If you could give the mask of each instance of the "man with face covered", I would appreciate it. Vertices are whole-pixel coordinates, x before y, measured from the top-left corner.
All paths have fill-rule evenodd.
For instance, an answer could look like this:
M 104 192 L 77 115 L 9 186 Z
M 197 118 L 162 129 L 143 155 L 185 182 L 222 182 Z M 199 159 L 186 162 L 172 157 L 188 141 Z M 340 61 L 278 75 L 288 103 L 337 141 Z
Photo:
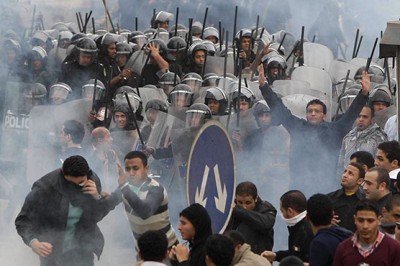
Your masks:
M 168 201 L 168 197 L 166 189 L 154 179 L 148 177 L 149 167 L 147 163 L 147 157 L 143 152 L 137 151 L 131 151 L 124 157 L 125 171 L 118 163 L 118 169 L 119 175 L 118 179 L 119 189 L 122 194 L 122 200 L 125 206 L 125 210 L 130 224 L 133 235 L 136 240 L 145 232 L 149 230 L 159 230 L 166 234 L 168 241 L 168 248 L 177 243 L 175 232 L 171 226 L 169 218 Z
M 80 156 L 71 156 L 65 160 L 62 167 L 47 174 L 34 183 L 31 191 L 27 196 L 23 206 L 15 221 L 17 232 L 22 238 L 25 244 L 31 247 L 33 251 L 39 255 L 41 265 L 63 265 L 67 266 L 88 265 L 93 265 L 94 254 L 99 258 L 104 246 L 104 238 L 97 224 L 110 210 L 107 200 L 102 197 L 100 180 L 96 174 L 91 171 L 86 160 Z
M 277 212 L 273 205 L 267 201 L 263 201 L 258 195 L 257 188 L 252 182 L 247 181 L 239 184 L 236 189 L 235 201 L 236 205 L 233 209 L 231 218 L 227 227 L 227 230 L 236 230 L 242 233 L 245 237 L 246 242 L 251 246 L 251 249 L 254 253 L 259 254 L 266 250 L 272 250 L 273 246 L 274 234 L 273 228 Z

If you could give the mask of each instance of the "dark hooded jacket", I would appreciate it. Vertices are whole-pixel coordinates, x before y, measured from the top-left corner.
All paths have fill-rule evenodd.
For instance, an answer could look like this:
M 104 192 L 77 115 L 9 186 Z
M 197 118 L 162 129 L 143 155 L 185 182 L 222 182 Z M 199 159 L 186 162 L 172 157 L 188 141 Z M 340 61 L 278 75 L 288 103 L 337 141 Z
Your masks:
M 337 246 L 344 240 L 352 235 L 352 232 L 348 230 L 338 226 L 332 226 L 332 227 L 321 229 L 319 230 L 311 242 L 310 247 L 309 262 L 310 266 L 317 266 L 321 265 L 327 266 L 332 265 Z

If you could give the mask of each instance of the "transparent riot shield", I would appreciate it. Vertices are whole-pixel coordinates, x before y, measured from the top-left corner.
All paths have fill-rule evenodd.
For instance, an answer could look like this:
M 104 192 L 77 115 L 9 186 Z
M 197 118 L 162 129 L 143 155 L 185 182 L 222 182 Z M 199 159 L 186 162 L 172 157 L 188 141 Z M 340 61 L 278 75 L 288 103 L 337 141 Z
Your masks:
M 254 94 L 256 98 L 256 101 L 261 100 L 263 100 L 264 99 L 259 88 L 259 85 L 258 81 L 247 81 L 248 86 L 249 88 Z
M 350 70 L 349 78 L 353 78 L 356 72 L 359 67 L 356 65 L 341 61 L 335 60 L 333 61 L 332 61 L 328 71 L 332 80 L 332 84 L 336 84 L 346 77 L 347 71 Z
M 311 89 L 309 83 L 305 81 L 293 80 L 278 80 L 273 83 L 273 89 L 276 93 L 282 97 L 295 94 L 303 94 L 312 96 L 321 100 L 324 102 L 329 102 L 330 100 L 327 94 L 318 90 Z
M 36 105 L 41 104 L 43 99 L 31 96 L 32 88 L 36 85 L 30 83 L 8 82 L 3 86 L 4 104 L 1 108 L 3 108 L 3 117 L 1 117 L 1 121 L 2 132 L 0 142 L 1 143 L 0 156 L 1 160 L 8 161 L 20 161 L 22 156 L 24 156 L 24 150 L 26 149 L 28 140 L 28 132 L 30 125 L 30 119 L 29 114 L 32 108 Z
M 59 133 L 61 129 L 61 121 L 61 117 L 57 118 L 56 111 L 55 113 L 56 106 L 52 106 L 38 106 L 32 109 L 30 116 L 30 125 L 27 149 L 27 178 L 29 183 L 32 184 L 40 177 L 53 170 L 62 166 L 62 162 L 58 158 L 61 151 L 61 146 L 59 140 Z
M 30 127 L 29 132 L 28 155 L 27 165 L 28 169 L 28 181 L 33 182 L 38 178 L 51 171 L 62 166 L 61 153 L 61 144 L 59 136 L 62 128 L 62 124 L 67 120 L 75 120 L 82 123 L 85 127 L 86 134 L 82 143 L 82 146 L 91 146 L 90 135 L 92 129 L 88 119 L 91 108 L 91 100 L 79 99 L 59 105 L 37 106 L 33 108 L 30 114 Z
M 165 94 L 162 89 L 152 85 L 147 85 L 147 86 L 139 88 L 139 95 L 142 101 L 143 108 L 143 110 L 149 100 L 158 99 L 167 103 Z M 142 115 L 144 116 L 144 112 Z
M 307 103 L 314 99 L 315 99 L 315 97 L 310 95 L 302 94 L 293 94 L 289 95 L 282 98 L 282 101 L 285 105 L 292 113 L 294 115 L 301 118 L 306 119 L 306 109 Z
M 357 66 L 358 67 L 366 66 L 367 64 L 367 59 L 365 58 L 356 57 L 352 59 L 351 59 L 349 63 Z
M 328 71 L 330 65 L 334 58 L 332 51 L 327 47 L 321 44 L 309 42 L 305 42 L 303 45 L 304 63 L 306 66 L 319 68 Z
M 148 55 L 144 50 L 139 50 L 135 52 L 131 55 L 131 56 L 126 64 L 125 68 L 129 68 L 139 75 L 141 75 L 143 67 L 145 66 Z
M 205 103 L 205 97 L 207 93 L 207 89 L 208 89 L 211 87 L 209 86 L 205 87 L 201 87 L 195 94 L 194 92 L 193 99 L 193 103 Z
M 210 73 L 214 73 L 222 76 L 224 73 L 224 66 L 225 58 L 223 57 L 212 56 L 208 56 L 206 62 L 204 74 Z M 227 62 L 227 73 L 234 74 L 234 63 L 233 56 L 229 54 L 228 53 Z
M 307 67 L 303 66 L 295 69 L 292 74 L 292 80 L 300 80 L 304 81 L 309 82 L 310 88 L 317 91 L 321 91 L 322 93 L 326 94 L 326 101 L 325 103 L 327 107 L 327 120 L 329 121 L 332 116 L 332 82 L 330 76 L 327 71 L 318 68 L 312 67 Z

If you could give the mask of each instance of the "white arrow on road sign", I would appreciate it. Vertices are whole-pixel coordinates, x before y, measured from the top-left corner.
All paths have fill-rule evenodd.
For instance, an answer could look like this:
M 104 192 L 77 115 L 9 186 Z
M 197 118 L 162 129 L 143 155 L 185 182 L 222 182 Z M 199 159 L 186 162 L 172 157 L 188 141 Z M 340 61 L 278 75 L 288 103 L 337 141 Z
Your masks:
M 201 185 L 200 189 L 200 193 L 198 186 L 196 189 L 195 198 L 195 202 L 200 204 L 205 207 L 206 206 L 207 198 L 204 198 L 206 186 L 208 178 L 209 172 L 209 168 L 206 164 L 205 168 Z
M 214 197 L 215 203 L 218 210 L 223 213 L 225 212 L 226 203 L 227 199 L 227 193 L 226 186 L 224 183 L 222 188 L 218 166 L 219 165 L 215 165 L 214 168 L 214 173 L 216 185 L 217 189 L 218 197 Z

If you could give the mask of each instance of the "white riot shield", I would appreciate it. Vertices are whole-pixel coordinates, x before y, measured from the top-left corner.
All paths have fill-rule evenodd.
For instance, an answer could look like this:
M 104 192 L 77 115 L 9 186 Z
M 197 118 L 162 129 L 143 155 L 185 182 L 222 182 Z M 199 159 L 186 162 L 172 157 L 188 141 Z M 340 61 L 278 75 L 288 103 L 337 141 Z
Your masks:
M 334 58 L 332 51 L 327 47 L 321 44 L 309 42 L 305 42 L 303 45 L 304 63 L 304 65 L 318 68 L 323 69 L 328 71 L 330 65 Z
M 294 115 L 300 118 L 306 119 L 306 109 L 307 103 L 316 98 L 313 96 L 302 94 L 293 94 L 283 97 L 282 100 L 285 105 L 292 113 Z
M 366 58 L 362 58 L 356 57 L 352 59 L 351 59 L 349 63 L 355 65 L 359 68 L 359 67 L 366 66 L 367 62 L 367 59 Z
M 330 121 L 332 114 L 332 82 L 330 76 L 327 71 L 313 67 L 307 67 L 303 66 L 295 69 L 292 74 L 292 80 L 300 80 L 304 81 L 309 82 L 310 88 L 317 91 L 321 91 L 322 93 L 326 94 L 326 98 L 327 102 L 325 102 L 327 109 L 327 120 Z M 324 99 L 319 99 L 322 100 Z
M 350 70 L 349 78 L 352 80 L 356 72 L 359 67 L 353 64 L 337 60 L 333 60 L 335 61 L 332 61 L 328 71 L 332 80 L 332 84 L 336 84 L 346 77 L 347 71 Z

